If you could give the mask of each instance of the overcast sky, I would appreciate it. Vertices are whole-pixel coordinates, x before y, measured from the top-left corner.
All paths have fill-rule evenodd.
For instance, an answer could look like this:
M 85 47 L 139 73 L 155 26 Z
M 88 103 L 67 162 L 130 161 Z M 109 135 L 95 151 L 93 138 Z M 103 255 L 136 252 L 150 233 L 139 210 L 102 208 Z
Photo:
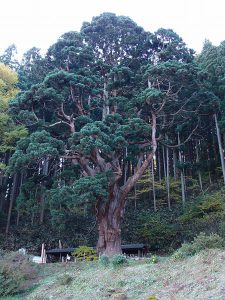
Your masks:
M 68 31 L 76 30 L 79 31 L 81 26 L 84 21 L 91 21 L 92 17 L 100 14 L 103 12 L 113 12 L 119 15 L 127 15 L 146 30 L 153 32 L 160 28 L 171 28 L 182 37 L 185 43 L 196 51 L 200 53 L 204 39 L 209 39 L 213 44 L 218 45 L 221 41 L 225 40 L 225 0 L 129 0 L 26 0 L 3 0 L 0 4 L 1 9 L 0 26 L 0 52 L 13 43 L 16 44 L 19 53 L 23 53 L 27 50 L 34 46 L 40 48 L 44 51 L 52 44 L 56 41 L 59 36 Z

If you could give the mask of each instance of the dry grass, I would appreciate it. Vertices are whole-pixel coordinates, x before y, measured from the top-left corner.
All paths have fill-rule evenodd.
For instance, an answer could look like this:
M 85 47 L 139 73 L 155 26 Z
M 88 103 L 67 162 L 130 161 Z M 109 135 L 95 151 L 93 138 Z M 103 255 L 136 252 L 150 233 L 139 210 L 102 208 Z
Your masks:
M 119 269 L 104 268 L 95 263 L 74 265 L 76 264 L 68 264 L 66 268 L 61 264 L 54 264 L 42 266 L 44 274 L 39 286 L 26 296 L 21 299 L 38 300 L 43 300 L 47 299 L 60 300 L 93 300 L 116 299 L 124 299 L 124 296 L 131 300 L 144 300 L 153 295 L 158 299 L 163 300 L 206 300 L 210 299 L 215 300 L 225 300 L 225 251 L 219 250 L 208 250 L 197 255 L 186 259 L 182 261 L 174 261 L 169 258 L 160 259 L 157 264 L 151 264 L 147 262 L 133 262 Z M 69 285 L 62 285 L 59 281 L 59 276 L 63 276 L 63 274 L 67 274 L 73 278 Z

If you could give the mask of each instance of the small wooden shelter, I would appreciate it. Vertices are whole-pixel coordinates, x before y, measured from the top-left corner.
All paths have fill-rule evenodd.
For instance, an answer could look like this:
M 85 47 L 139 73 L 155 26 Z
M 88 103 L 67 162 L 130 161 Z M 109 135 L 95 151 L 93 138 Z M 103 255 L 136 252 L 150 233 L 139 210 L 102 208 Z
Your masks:
M 62 261 L 66 261 L 66 257 L 72 255 L 72 252 L 77 248 L 72 247 L 70 248 L 59 248 L 51 249 L 46 251 L 47 259 L 47 261 L 51 262 Z M 129 256 L 133 256 L 144 257 L 147 253 L 147 248 L 145 244 L 140 244 L 126 244 L 121 246 L 122 250 L 122 253 Z
M 145 244 L 141 243 L 139 244 L 126 244 L 121 246 L 122 250 L 122 253 L 129 256 L 135 256 L 142 257 L 146 256 L 147 252 L 147 248 Z

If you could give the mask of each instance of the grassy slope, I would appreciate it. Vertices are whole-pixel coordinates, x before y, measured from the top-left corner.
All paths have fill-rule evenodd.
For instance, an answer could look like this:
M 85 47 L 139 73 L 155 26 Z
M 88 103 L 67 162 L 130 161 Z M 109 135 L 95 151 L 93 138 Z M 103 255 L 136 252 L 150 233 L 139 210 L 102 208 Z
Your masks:
M 127 299 L 138 300 L 144 300 L 149 296 L 155 295 L 157 299 L 164 300 L 195 300 L 200 299 L 204 300 L 211 299 L 216 300 L 218 299 L 225 300 L 225 251 L 217 250 L 209 250 L 184 260 L 175 262 L 169 258 L 161 258 L 157 264 L 152 264 L 142 261 L 132 262 L 127 266 L 117 269 L 100 267 L 97 263 L 76 265 L 72 263 L 66 265 L 60 264 L 49 264 L 41 266 L 43 275 L 39 285 L 35 288 L 30 293 L 19 298 L 14 297 L 10 299 L 44 300 L 47 299 L 61 300 L 66 299 L 84 300 L 113 299 L 119 300 L 122 293 L 126 295 Z M 66 274 L 70 274 L 73 278 L 72 282 L 68 285 L 60 285 L 59 277 Z

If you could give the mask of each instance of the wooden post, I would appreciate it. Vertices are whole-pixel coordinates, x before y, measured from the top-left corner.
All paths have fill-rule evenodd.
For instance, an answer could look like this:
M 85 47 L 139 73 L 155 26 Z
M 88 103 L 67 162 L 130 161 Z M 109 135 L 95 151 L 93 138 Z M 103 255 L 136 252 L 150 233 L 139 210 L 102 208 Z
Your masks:
M 46 244 L 42 243 L 41 256 L 41 263 L 46 263 L 46 256 L 45 245 Z
M 140 253 L 140 249 L 138 249 L 138 257 L 141 257 Z
M 62 249 L 62 244 L 60 239 L 59 242 L 59 249 Z M 59 258 L 61 262 L 62 260 L 62 256 L 60 251 L 60 257 Z

